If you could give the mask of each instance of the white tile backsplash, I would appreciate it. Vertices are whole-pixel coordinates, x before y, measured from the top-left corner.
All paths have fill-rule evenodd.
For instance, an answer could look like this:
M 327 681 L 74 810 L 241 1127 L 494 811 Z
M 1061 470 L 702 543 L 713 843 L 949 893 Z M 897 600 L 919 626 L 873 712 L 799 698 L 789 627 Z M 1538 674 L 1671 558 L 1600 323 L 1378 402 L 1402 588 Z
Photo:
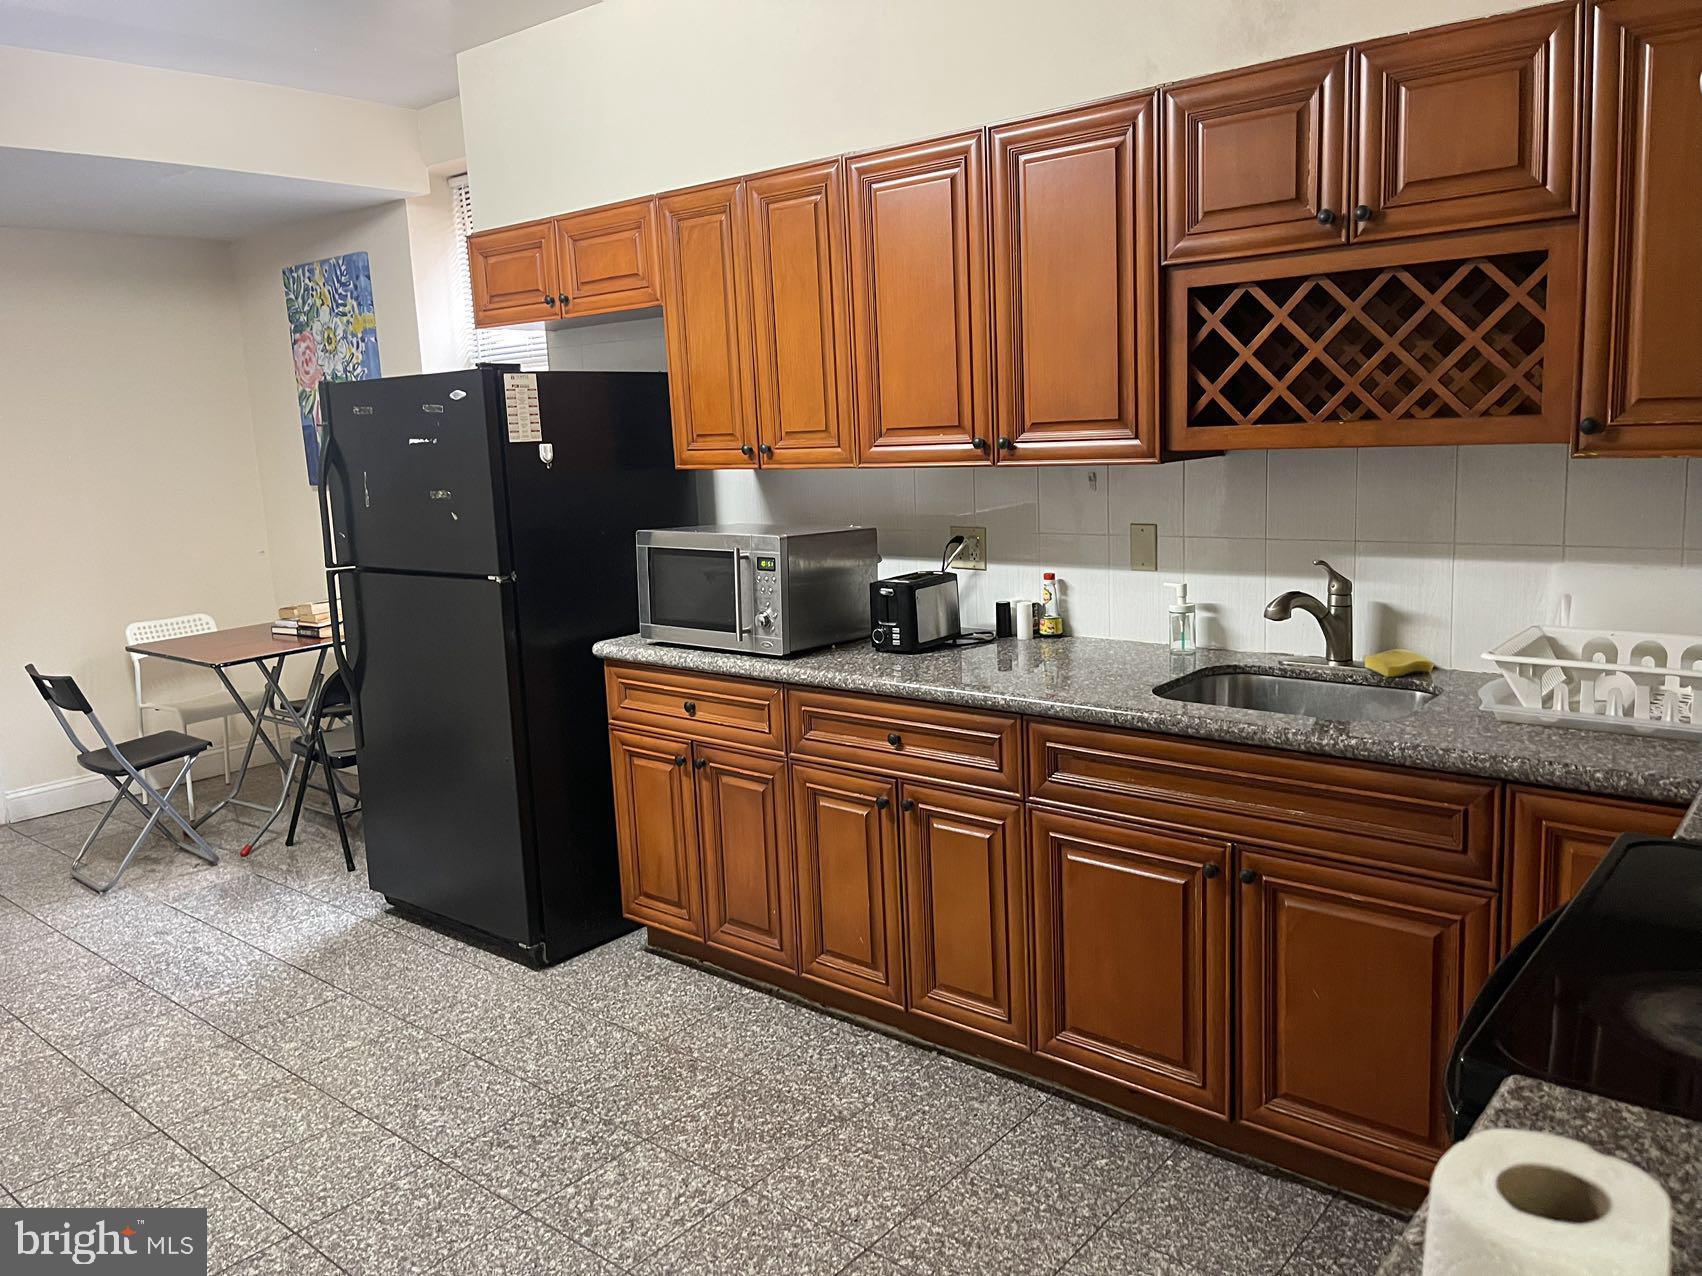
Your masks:
M 1358 451 L 1357 516 L 1355 534 L 1359 540 L 1418 543 L 1451 542 L 1454 538 L 1457 478 L 1456 447 L 1393 447 Z
M 1486 667 L 1479 654 L 1529 624 L 1553 620 L 1558 574 L 1576 591 L 1579 572 L 1646 566 L 1680 566 L 1685 579 L 1658 587 L 1702 598 L 1702 459 L 1570 459 L 1565 446 L 1489 446 L 1242 452 L 1157 466 L 987 467 L 769 472 L 725 471 L 701 475 L 705 521 L 853 522 L 878 526 L 886 572 L 933 566 L 954 522 L 987 526 L 990 570 L 960 573 L 965 625 L 990 627 L 995 600 L 1037 596 L 1040 570 L 1053 567 L 1062 577 L 1072 631 L 1162 642 L 1166 635 L 1167 580 L 1186 579 L 1200 610 L 1202 641 L 1312 655 L 1323 649 L 1317 626 L 1304 613 L 1282 623 L 1263 620 L 1264 603 L 1287 588 L 1324 595 L 1320 556 L 1356 580 L 1356 653 L 1403 645 L 1454 667 Z M 549 332 L 552 368 L 666 370 L 662 320 L 647 315 Z M 1129 572 L 1127 527 L 1132 521 L 1159 525 L 1159 571 Z M 1606 608 L 1618 616 L 1639 588 L 1624 590 Z M 1666 628 L 1632 614 L 1613 621 L 1626 627 Z

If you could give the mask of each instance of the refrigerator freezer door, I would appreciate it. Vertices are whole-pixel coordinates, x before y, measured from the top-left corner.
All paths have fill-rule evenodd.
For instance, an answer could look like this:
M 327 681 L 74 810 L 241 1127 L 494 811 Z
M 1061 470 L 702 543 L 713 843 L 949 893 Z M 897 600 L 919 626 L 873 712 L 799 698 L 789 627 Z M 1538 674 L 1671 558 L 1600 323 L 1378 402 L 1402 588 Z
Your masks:
M 497 374 L 467 371 L 328 384 L 324 388 L 327 425 L 325 471 L 334 563 L 373 569 L 484 576 L 507 573 L 506 512 L 503 508 L 497 435 L 505 427 Z
M 501 938 L 529 944 L 538 937 L 525 779 L 516 763 L 516 686 L 511 640 L 509 585 L 478 579 L 433 577 L 360 571 L 343 583 L 345 647 L 362 730 L 359 772 L 371 888 L 389 897 Z

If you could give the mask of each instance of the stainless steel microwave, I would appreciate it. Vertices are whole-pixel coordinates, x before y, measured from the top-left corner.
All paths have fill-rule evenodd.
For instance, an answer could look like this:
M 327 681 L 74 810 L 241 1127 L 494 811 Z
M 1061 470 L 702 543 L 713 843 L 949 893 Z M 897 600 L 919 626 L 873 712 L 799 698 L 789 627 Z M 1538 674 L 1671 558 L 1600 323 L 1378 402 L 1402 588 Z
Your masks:
M 640 635 L 650 641 L 780 656 L 867 636 L 869 629 L 869 585 L 877 577 L 879 560 L 876 529 L 791 527 L 755 524 L 728 524 L 636 532 Z

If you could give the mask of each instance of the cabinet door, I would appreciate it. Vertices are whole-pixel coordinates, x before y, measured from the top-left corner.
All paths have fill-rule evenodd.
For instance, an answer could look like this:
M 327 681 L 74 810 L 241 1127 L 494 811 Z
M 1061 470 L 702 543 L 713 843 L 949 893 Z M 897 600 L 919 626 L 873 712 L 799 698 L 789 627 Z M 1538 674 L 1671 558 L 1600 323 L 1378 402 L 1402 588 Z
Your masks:
M 789 970 L 796 970 L 795 911 L 789 791 L 784 760 L 698 743 L 693 746 L 704 884 L 704 913 L 707 942 Z
M 676 464 L 680 468 L 754 467 L 757 463 L 755 413 L 749 342 L 750 321 L 742 184 L 736 182 L 664 195 L 658 201 L 662 254 L 664 313 Z
M 1492 895 L 1395 879 L 1270 852 L 1240 850 L 1240 1109 L 1243 1122 L 1422 1181 L 1448 1141 L 1442 1107 L 1442 1072 L 1464 1010 L 1490 968 Z
M 900 874 L 895 784 L 889 780 L 794 764 L 792 769 L 795 840 L 798 876 L 800 971 L 808 978 L 895 1005 L 904 1004 Z
M 855 399 L 861 464 L 911 464 L 926 462 L 978 462 L 990 459 L 990 379 L 987 313 L 984 140 L 980 132 L 856 157 L 847 160 L 851 210 L 849 230 Z
M 1574 897 L 1620 834 L 1630 832 L 1670 838 L 1684 815 L 1683 808 L 1513 786 L 1509 791 L 1508 878 L 1504 894 L 1504 944 L 1510 948 L 1544 917 Z
M 703 933 L 697 823 L 688 744 L 626 731 L 611 730 L 610 739 L 624 915 L 645 925 L 700 938 Z
M 757 420 L 763 466 L 847 466 L 855 463 L 847 280 L 843 164 L 837 159 L 746 180 Z
M 1158 438 L 1157 303 L 1158 279 L 1155 95 L 1147 94 L 1121 102 L 1001 127 L 991 131 L 996 461 L 1068 461 L 1156 459 Z
M 1165 240 L 1167 261 L 1241 256 L 1342 243 L 1348 231 L 1343 205 L 1346 186 L 1346 135 L 1348 54 L 1338 50 L 1172 87 L 1165 92 Z
M 554 230 L 550 222 L 539 222 L 478 233 L 468 238 L 469 265 L 476 327 L 497 326 L 558 318 L 560 314 L 556 296 L 558 271 Z
M 654 200 L 646 199 L 579 213 L 556 220 L 562 314 L 572 317 L 654 306 L 660 302 Z
M 1702 206 L 1697 195 L 1702 165 L 1702 9 L 1692 0 L 1608 0 L 1594 8 L 1590 185 L 1586 226 L 1586 297 L 1579 451 L 1619 455 L 1702 454 L 1702 254 Z
M 1355 238 L 1362 240 L 1565 216 L 1576 212 L 1580 30 L 1576 5 L 1567 4 L 1369 44 L 1357 48 L 1357 159 L 1353 216 Z
M 907 783 L 901 789 L 910 1010 L 1027 1046 L 1029 1010 L 1026 930 L 1027 900 L 1021 803 Z
M 1034 811 L 1031 828 L 1037 1052 L 1073 1066 L 1222 1115 L 1229 1113 L 1228 1058 L 1228 891 L 1225 884 L 1226 844 L 1145 831 L 1052 812 Z

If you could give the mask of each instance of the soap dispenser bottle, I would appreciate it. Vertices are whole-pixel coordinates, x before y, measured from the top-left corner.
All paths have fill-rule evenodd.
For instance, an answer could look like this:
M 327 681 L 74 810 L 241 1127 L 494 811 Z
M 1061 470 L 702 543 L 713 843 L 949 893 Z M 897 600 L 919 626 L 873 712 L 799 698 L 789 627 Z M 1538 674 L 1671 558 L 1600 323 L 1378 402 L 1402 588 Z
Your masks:
M 1164 582 L 1164 588 L 1173 591 L 1173 599 L 1168 608 L 1168 638 L 1170 651 L 1178 653 L 1192 653 L 1196 648 L 1195 604 L 1188 601 L 1187 586 L 1186 582 Z

